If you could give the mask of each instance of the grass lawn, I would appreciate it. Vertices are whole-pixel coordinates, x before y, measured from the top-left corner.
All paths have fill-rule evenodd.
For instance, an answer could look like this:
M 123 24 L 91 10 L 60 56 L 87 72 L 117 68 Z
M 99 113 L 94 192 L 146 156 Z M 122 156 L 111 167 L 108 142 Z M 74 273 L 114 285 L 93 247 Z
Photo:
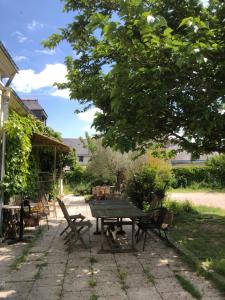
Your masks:
M 170 200 L 167 205 L 175 212 L 174 223 L 174 230 L 170 231 L 170 236 L 179 244 L 194 254 L 199 260 L 204 269 L 211 272 L 215 271 L 225 280 L 225 210 L 200 206 L 193 206 L 189 203 L 185 203 L 181 204 Z M 220 286 L 220 288 L 225 291 L 225 286 Z

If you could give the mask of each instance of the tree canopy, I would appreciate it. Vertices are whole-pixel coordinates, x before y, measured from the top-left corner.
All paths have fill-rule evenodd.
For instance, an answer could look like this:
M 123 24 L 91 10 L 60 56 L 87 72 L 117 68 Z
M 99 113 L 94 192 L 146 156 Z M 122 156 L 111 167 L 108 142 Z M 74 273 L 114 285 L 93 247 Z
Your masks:
M 75 53 L 75 57 L 66 57 L 66 63 L 68 71 L 67 82 L 63 84 L 58 84 L 58 88 L 69 88 L 71 99 L 76 99 L 87 107 L 94 105 L 102 111 L 96 115 L 94 122 L 95 128 L 104 135 L 104 144 L 111 146 L 115 146 L 123 151 L 138 149 L 143 149 L 153 143 L 163 143 L 169 140 L 178 144 L 183 148 L 194 154 L 225 151 L 225 114 L 224 110 L 225 90 L 225 2 L 217 0 L 209 0 L 209 5 L 205 8 L 199 0 L 84 0 L 80 1 L 64 0 L 64 11 L 69 12 L 74 12 L 74 20 L 59 32 L 52 35 L 43 43 L 46 47 L 55 48 L 63 39 L 70 43 Z

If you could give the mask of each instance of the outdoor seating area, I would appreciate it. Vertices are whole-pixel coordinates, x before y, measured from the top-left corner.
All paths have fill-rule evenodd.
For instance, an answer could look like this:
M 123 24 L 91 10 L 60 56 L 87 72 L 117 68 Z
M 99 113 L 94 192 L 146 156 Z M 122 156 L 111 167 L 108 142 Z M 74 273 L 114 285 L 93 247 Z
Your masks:
M 225 1 L 207 0 L 159 1 L 65 0 L 48 1 L 22 0 L 18 1 L 2 0 L 0 4 L 1 18 L 0 63 L 0 299 L 17 300 L 211 300 L 225 300 L 225 67 Z
M 135 244 L 136 252 L 124 253 L 106 253 L 99 254 L 99 249 L 101 242 L 101 236 L 94 234 L 95 228 L 95 219 L 92 215 L 89 204 L 85 203 L 83 197 L 66 196 L 63 201 L 66 207 L 68 222 L 64 218 L 63 211 L 57 206 L 57 221 L 54 216 L 49 219 L 49 230 L 44 230 L 41 237 L 30 248 L 22 262 L 18 262 L 15 270 L 15 258 L 21 250 L 23 246 L 19 244 L 0 246 L 1 258 L 0 264 L 1 268 L 0 281 L 4 286 L 0 291 L 0 299 L 46 299 L 51 300 L 56 299 L 60 294 L 60 299 L 119 299 L 135 300 L 152 299 L 193 299 L 179 284 L 176 277 L 178 275 L 187 277 L 198 287 L 203 299 L 222 299 L 220 293 L 213 287 L 211 283 L 191 270 L 189 266 L 182 262 L 177 253 L 157 235 L 150 233 L 149 239 L 143 252 L 141 243 Z M 77 231 L 68 232 L 68 223 L 69 219 L 77 227 L 88 219 L 92 224 L 84 234 L 77 235 Z M 126 224 L 122 226 L 129 240 L 131 237 L 132 226 Z M 69 252 L 65 243 L 68 236 L 73 245 Z M 110 247 L 106 237 L 103 242 L 105 248 Z M 62 206 L 64 213 L 66 208 Z M 83 241 L 88 248 L 84 247 Z

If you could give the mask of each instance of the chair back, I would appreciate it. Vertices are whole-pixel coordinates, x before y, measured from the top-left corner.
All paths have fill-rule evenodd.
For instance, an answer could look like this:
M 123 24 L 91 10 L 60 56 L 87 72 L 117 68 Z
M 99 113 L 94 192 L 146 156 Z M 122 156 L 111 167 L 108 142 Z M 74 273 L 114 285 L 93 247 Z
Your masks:
M 72 222 L 67 209 L 64 203 L 61 199 L 57 198 L 57 200 L 61 209 L 63 213 L 64 217 L 70 226 L 74 227 L 72 223 L 74 222 Z
M 165 224 L 165 220 L 168 213 L 168 209 L 164 207 L 160 207 L 162 208 L 159 208 L 157 217 L 155 221 L 156 225 L 159 227 L 161 227 L 164 222 Z

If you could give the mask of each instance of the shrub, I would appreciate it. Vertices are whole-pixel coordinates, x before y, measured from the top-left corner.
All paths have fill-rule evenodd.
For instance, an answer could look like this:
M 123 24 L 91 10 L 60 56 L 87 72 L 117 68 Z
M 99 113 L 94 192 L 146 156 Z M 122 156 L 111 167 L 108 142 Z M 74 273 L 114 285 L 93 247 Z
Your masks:
M 168 208 L 169 211 L 173 212 L 174 215 L 182 215 L 184 213 L 194 213 L 195 211 L 194 207 L 192 203 L 188 201 L 182 202 L 167 200 L 166 202 L 165 200 L 164 206 Z
M 135 205 L 141 209 L 148 207 L 148 204 L 156 197 L 160 199 L 163 199 L 165 195 L 165 192 L 170 183 L 171 179 L 171 174 L 169 169 L 158 169 L 155 167 L 145 167 L 144 169 L 136 173 L 128 180 L 126 188 L 126 193 L 131 199 Z
M 218 155 L 211 157 L 207 163 L 207 165 L 210 171 L 210 181 L 212 186 L 221 188 L 225 187 L 225 155 L 223 154 L 219 155 Z
M 210 169 L 207 167 L 196 167 L 190 166 L 192 167 L 177 167 L 172 169 L 172 171 L 174 178 L 174 182 L 172 183 L 172 187 L 175 188 L 186 187 L 198 184 L 203 186 L 204 185 L 209 185 L 210 181 Z
M 74 170 L 66 172 L 64 176 L 64 180 L 65 184 L 68 184 L 73 185 L 79 183 L 85 179 L 85 172 L 84 168 L 83 168 L 79 166 L 77 166 Z

